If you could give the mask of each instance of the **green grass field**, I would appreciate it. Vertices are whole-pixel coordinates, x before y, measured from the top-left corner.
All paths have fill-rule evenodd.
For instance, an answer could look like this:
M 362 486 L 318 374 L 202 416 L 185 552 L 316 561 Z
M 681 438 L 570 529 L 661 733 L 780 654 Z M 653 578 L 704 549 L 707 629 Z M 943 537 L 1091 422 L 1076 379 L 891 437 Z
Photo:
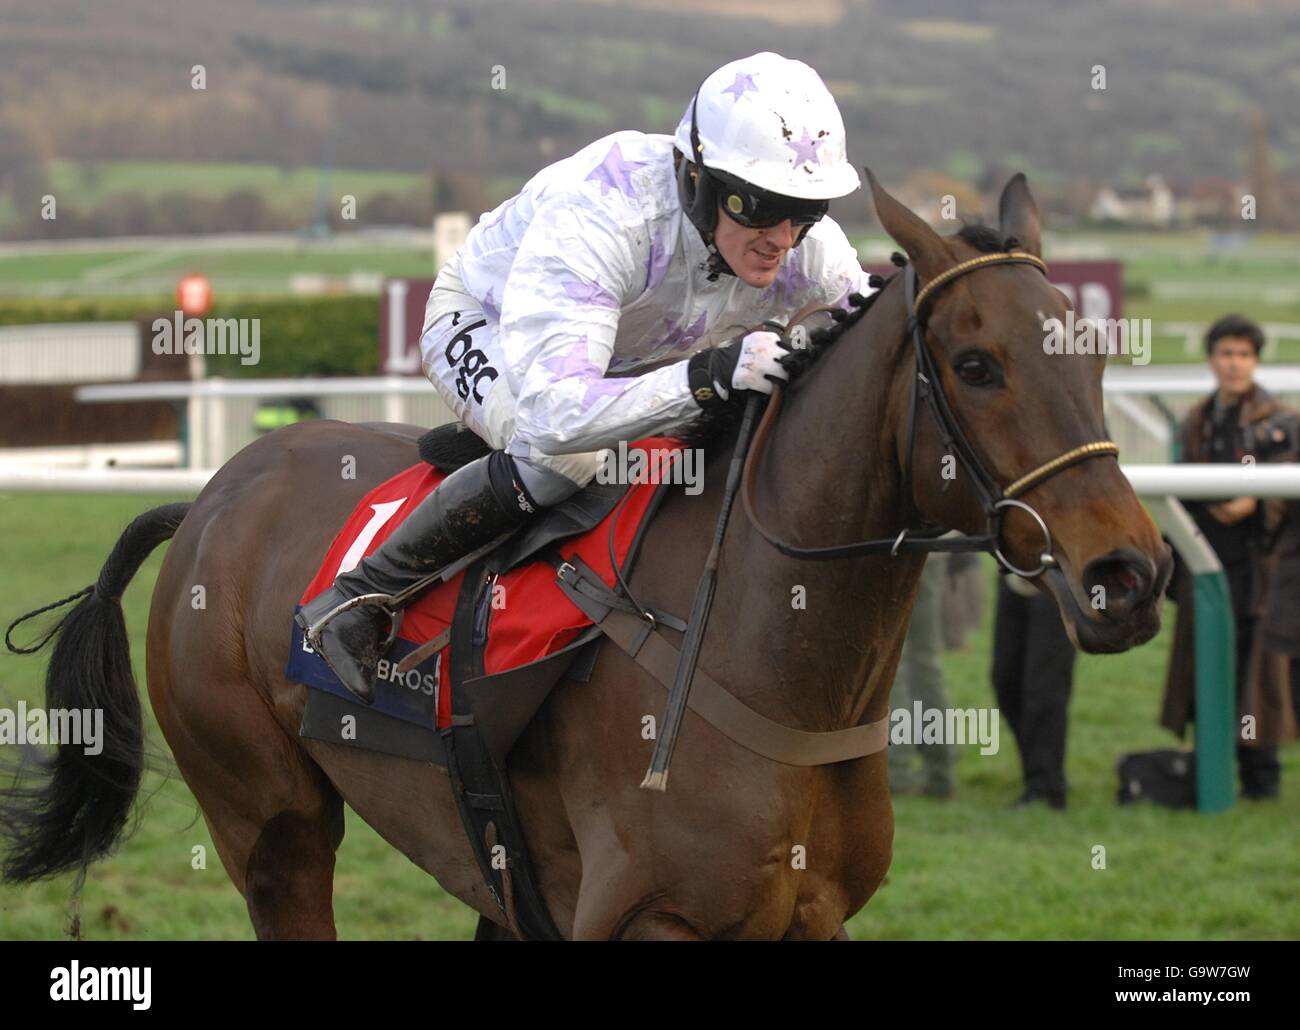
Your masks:
M 290 292 L 292 276 L 308 274 L 343 278 L 352 274 L 433 278 L 434 271 L 431 247 L 376 246 L 363 243 L 320 246 L 305 242 L 253 249 L 205 249 L 195 246 L 160 245 L 156 250 L 90 251 L 54 251 L 33 255 L 0 255 L 0 295 L 12 297 L 122 295 L 140 298 L 142 309 L 161 300 L 169 303 L 181 276 L 201 273 L 212 281 L 214 294 L 225 298 L 258 294 L 282 295 Z
M 196 272 L 210 277 L 217 297 L 288 293 L 293 275 L 308 274 L 344 278 L 350 275 L 432 277 L 433 261 L 430 247 L 387 245 L 342 237 L 323 243 L 306 239 L 257 249 L 219 249 L 168 243 L 151 250 L 52 250 L 20 255 L 0 251 L 0 295 L 14 297 L 109 294 L 139 298 L 142 310 L 171 299 L 180 276 Z M 1044 244 L 1047 257 L 1066 246 L 1125 262 L 1124 317 L 1151 319 L 1155 331 L 1152 363 L 1184 363 L 1201 359 L 1184 351 L 1184 335 L 1161 334 L 1162 327 L 1175 322 L 1205 326 L 1228 310 L 1238 310 L 1263 323 L 1300 325 L 1300 240 L 1266 234 L 1221 252 L 1207 231 L 1156 234 L 1118 233 L 1060 234 Z M 1273 360 L 1300 363 L 1300 339 L 1282 339 Z M 878 248 L 886 245 L 878 234 L 859 237 L 856 243 Z
M 1300 325 L 1300 238 L 1263 234 L 1231 248 L 1220 249 L 1211 233 L 1197 230 L 1162 233 L 1060 233 L 1045 238 L 1043 251 L 1050 265 L 1054 253 L 1077 251 L 1080 259 L 1114 259 L 1124 263 L 1124 318 L 1151 319 L 1154 333 L 1151 362 L 1155 364 L 1195 363 L 1203 359 L 1201 350 L 1190 356 L 1185 350 L 1185 336 L 1162 334 L 1162 327 L 1172 323 L 1192 323 L 1204 328 L 1229 310 L 1243 313 L 1261 323 Z M 1280 340 L 1273 361 L 1300 363 L 1300 338 Z M 885 245 L 885 238 L 878 235 L 856 241 L 861 252 L 863 244 Z
M 57 196 L 66 196 L 76 204 L 90 207 L 115 194 L 135 192 L 154 197 L 173 191 L 214 197 L 238 189 L 249 189 L 265 193 L 269 200 L 286 204 L 311 203 L 319 187 L 321 171 L 313 164 L 285 169 L 273 164 L 222 162 L 109 161 L 89 162 L 54 161 L 49 164 L 49 190 Z M 355 195 L 359 200 L 382 190 L 397 193 L 417 187 L 423 178 L 418 173 L 333 168 L 329 173 L 330 189 L 337 193 Z
M 326 188 L 332 209 L 337 210 L 343 196 L 352 195 L 360 207 L 379 194 L 402 196 L 430 189 L 430 176 L 417 172 L 332 168 L 326 174 L 312 162 L 293 167 L 247 162 L 81 161 L 55 160 L 48 163 L 43 191 L 55 197 L 62 209 L 72 209 L 85 214 L 130 196 L 154 203 L 165 197 L 182 196 L 199 200 L 215 200 L 239 190 L 257 193 L 269 211 L 305 226 L 311 223 L 321 186 Z M 9 229 L 23 220 L 10 195 L 0 197 L 0 230 Z
M 1070 808 L 1064 813 L 1009 808 L 1020 787 L 1016 748 L 1004 724 L 1000 754 L 984 758 L 969 747 L 960 756 L 958 795 L 947 802 L 907 796 L 898 800 L 894 861 L 887 882 L 849 928 L 855 938 L 1295 939 L 1300 935 L 1295 893 L 1300 877 L 1300 748 L 1287 748 L 1281 801 L 1241 805 L 1216 817 L 1115 803 L 1117 757 L 1124 751 L 1169 746 L 1170 738 L 1156 723 L 1172 617 L 1170 609 L 1164 633 L 1133 654 L 1079 658 L 1069 735 Z M 201 815 L 182 780 L 151 775 L 139 830 L 112 859 L 93 867 L 81 899 L 81 934 L 90 939 L 247 939 L 253 936 L 241 898 L 222 870 Z M 162 502 L 159 497 L 0 494 L 0 562 L 6 570 L 3 622 L 92 582 L 121 529 L 136 513 Z M 335 908 L 341 937 L 371 939 L 467 938 L 477 918 L 351 814 L 338 865 Z M 69 920 L 69 879 L 22 889 L 0 887 L 0 939 L 49 939 L 61 937 Z M 990 707 L 988 617 L 966 652 L 945 656 L 954 705 Z M 150 597 L 163 549 L 148 560 L 123 599 L 137 677 L 143 683 L 144 638 Z M 38 701 L 45 657 L 19 657 L 0 654 L 0 705 Z M 207 848 L 207 869 L 192 869 L 192 848 Z M 1106 869 L 1091 868 L 1095 845 L 1106 847 Z M 151 742 L 167 751 L 145 702 Z M 28 624 L 19 642 L 34 639 Z

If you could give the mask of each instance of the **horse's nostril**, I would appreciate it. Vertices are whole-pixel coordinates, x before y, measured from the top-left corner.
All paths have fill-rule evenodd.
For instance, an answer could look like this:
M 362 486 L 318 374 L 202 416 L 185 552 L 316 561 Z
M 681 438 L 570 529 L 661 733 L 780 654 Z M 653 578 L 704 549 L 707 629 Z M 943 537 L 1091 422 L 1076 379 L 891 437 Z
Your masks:
M 1146 600 L 1153 582 L 1155 570 L 1152 562 L 1138 551 L 1120 551 L 1092 561 L 1085 570 L 1085 585 L 1091 597 L 1094 609 L 1121 618 Z

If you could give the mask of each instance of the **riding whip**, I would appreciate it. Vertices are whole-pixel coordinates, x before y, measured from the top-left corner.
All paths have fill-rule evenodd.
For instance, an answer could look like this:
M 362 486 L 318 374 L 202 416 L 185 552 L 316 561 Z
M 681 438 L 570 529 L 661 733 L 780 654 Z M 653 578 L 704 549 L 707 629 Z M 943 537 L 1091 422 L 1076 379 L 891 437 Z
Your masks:
M 754 392 L 748 398 L 728 473 L 712 544 L 693 601 L 680 655 L 661 726 L 647 772 L 640 786 L 644 789 L 666 792 L 669 769 L 692 683 L 715 591 L 721 547 L 759 409 L 765 400 L 764 394 Z

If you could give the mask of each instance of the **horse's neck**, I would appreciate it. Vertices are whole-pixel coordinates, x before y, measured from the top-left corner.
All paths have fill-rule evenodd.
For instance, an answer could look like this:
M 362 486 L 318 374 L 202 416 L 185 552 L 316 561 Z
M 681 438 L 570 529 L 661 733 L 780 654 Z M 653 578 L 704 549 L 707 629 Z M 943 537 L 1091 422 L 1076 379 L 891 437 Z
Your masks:
M 785 557 L 761 539 L 738 513 L 724 566 L 734 570 L 725 586 L 747 617 L 728 617 L 729 627 L 763 660 L 769 672 L 736 670 L 727 685 L 755 707 L 809 729 L 832 729 L 883 717 L 923 558 L 916 555 L 812 563 Z M 790 396 L 763 458 L 756 499 L 761 519 L 782 539 L 808 547 L 895 535 L 901 485 L 898 444 L 906 411 L 909 364 L 901 354 L 902 302 L 894 289 L 826 351 Z

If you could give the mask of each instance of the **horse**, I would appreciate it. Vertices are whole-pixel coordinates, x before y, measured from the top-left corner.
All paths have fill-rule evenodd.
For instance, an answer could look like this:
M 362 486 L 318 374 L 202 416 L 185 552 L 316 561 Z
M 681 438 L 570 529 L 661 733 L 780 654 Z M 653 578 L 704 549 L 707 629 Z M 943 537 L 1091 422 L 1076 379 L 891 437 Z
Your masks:
M 335 938 L 331 888 L 345 805 L 480 916 L 478 938 L 511 937 L 507 919 L 485 886 L 463 830 L 445 770 L 431 764 L 298 737 L 307 689 L 284 678 L 291 612 L 336 531 L 369 489 L 416 461 L 418 426 L 308 421 L 254 441 L 223 466 L 192 503 L 166 505 L 140 515 L 122 535 L 99 576 L 60 625 L 47 677 L 47 703 L 105 708 L 105 748 L 98 758 L 62 747 L 41 787 L 4 796 L 4 820 L 17 839 L 4 868 L 15 883 L 85 866 L 119 844 L 141 775 L 141 718 L 119 598 L 146 554 L 171 539 L 151 600 L 147 642 L 147 689 L 162 732 L 203 813 L 226 873 L 242 894 L 257 938 Z M 586 681 L 562 680 L 510 751 L 508 773 L 541 893 L 555 925 L 566 939 L 846 939 L 844 925 L 877 891 L 891 862 L 893 822 L 885 752 L 822 766 L 791 766 L 752 754 L 688 711 L 666 793 L 638 789 L 653 745 L 641 728 L 663 709 L 664 689 L 606 640 Z M 895 275 L 858 312 L 831 331 L 789 391 L 749 487 L 767 531 L 736 515 L 727 529 L 698 667 L 763 717 L 810 732 L 832 731 L 888 718 L 888 696 L 926 554 L 904 548 L 814 563 L 772 547 L 765 533 L 807 548 L 896 533 L 904 500 L 931 525 L 974 535 L 987 526 L 987 511 L 965 466 L 952 475 L 951 439 L 924 409 L 909 408 L 918 372 L 902 275 Z M 1054 458 L 1104 438 L 1101 355 L 1046 353 L 1043 321 L 1065 317 L 1069 302 L 1029 260 L 978 266 L 991 253 L 1040 255 L 1040 215 L 1022 174 L 1001 192 L 998 223 L 941 237 L 867 174 L 878 218 L 925 284 L 960 271 L 931 301 L 923 342 L 959 430 L 991 479 L 1006 485 L 1029 468 L 1045 469 L 998 522 L 998 552 L 1055 600 L 1071 640 L 1084 651 L 1117 652 L 1155 636 L 1172 556 L 1112 456 L 1053 465 Z M 733 442 L 726 437 L 710 449 L 702 493 L 671 492 L 647 532 L 629 584 L 639 598 L 664 610 L 686 612 L 710 542 Z M 190 604 L 197 585 L 206 588 L 206 608 Z

